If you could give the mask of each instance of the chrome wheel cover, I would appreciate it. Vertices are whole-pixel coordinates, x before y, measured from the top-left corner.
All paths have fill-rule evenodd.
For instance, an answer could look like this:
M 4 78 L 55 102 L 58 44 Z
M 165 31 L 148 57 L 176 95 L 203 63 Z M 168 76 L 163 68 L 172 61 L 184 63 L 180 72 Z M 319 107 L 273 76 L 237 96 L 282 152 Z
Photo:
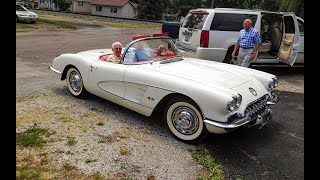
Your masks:
M 80 74 L 76 71 L 72 71 L 70 74 L 69 78 L 69 82 L 70 86 L 71 87 L 73 91 L 78 92 L 80 92 L 82 88 L 82 80 Z
M 199 126 L 199 119 L 196 113 L 191 108 L 187 107 L 177 107 L 173 112 L 171 120 L 172 120 L 173 125 L 177 131 L 185 135 L 189 135 L 193 134 L 198 130 Z

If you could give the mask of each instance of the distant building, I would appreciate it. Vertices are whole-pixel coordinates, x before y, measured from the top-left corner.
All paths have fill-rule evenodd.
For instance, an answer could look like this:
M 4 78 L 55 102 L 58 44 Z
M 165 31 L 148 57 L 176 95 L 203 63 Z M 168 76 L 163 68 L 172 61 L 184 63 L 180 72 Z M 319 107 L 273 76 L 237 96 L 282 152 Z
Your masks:
M 92 5 L 91 4 L 92 0 L 75 0 L 71 6 L 70 9 L 73 12 L 82 13 L 91 14 L 92 7 L 91 7 Z
M 138 4 L 132 2 L 128 0 L 92 0 L 91 5 L 92 5 L 92 9 L 91 11 L 92 15 L 96 15 L 113 17 L 132 18 L 136 18 L 138 11 L 137 12 Z

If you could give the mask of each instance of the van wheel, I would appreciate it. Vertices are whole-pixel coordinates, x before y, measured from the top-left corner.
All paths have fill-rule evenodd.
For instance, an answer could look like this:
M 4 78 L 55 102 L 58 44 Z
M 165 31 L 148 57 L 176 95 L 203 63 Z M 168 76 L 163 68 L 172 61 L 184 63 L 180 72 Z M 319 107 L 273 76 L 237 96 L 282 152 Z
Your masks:
M 223 61 L 223 63 L 231 64 L 235 64 L 231 62 L 232 58 L 232 53 L 234 49 L 234 46 L 233 46 L 229 47 L 229 48 Z M 236 53 L 236 57 L 238 54 L 238 50 Z M 236 61 L 236 58 L 235 59 Z

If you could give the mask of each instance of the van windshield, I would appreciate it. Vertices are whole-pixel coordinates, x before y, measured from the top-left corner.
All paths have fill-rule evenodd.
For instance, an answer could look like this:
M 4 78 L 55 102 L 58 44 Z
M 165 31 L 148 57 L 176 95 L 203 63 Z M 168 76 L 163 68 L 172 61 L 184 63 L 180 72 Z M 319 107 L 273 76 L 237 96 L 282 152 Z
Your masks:
M 198 29 L 202 29 L 203 26 L 206 19 L 207 19 L 208 13 L 189 13 L 185 18 L 184 23 L 183 21 L 182 27 L 187 28 Z

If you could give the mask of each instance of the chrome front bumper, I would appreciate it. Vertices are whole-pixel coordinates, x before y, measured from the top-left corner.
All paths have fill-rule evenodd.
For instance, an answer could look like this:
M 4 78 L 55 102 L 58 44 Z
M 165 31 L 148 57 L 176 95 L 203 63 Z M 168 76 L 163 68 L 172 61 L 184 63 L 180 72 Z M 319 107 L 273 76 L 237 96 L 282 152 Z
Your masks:
M 214 126 L 220 128 L 222 128 L 226 130 L 226 132 L 233 129 L 238 128 L 247 124 L 255 121 L 255 125 L 261 124 L 261 126 L 260 128 L 270 121 L 272 118 L 271 113 L 272 113 L 271 109 L 267 108 L 264 112 L 259 115 L 257 115 L 257 118 L 252 119 L 252 118 L 245 116 L 245 117 L 234 120 L 232 123 L 223 123 L 209 120 L 205 119 L 204 121 L 207 126 Z M 210 131 L 209 128 L 208 130 Z

